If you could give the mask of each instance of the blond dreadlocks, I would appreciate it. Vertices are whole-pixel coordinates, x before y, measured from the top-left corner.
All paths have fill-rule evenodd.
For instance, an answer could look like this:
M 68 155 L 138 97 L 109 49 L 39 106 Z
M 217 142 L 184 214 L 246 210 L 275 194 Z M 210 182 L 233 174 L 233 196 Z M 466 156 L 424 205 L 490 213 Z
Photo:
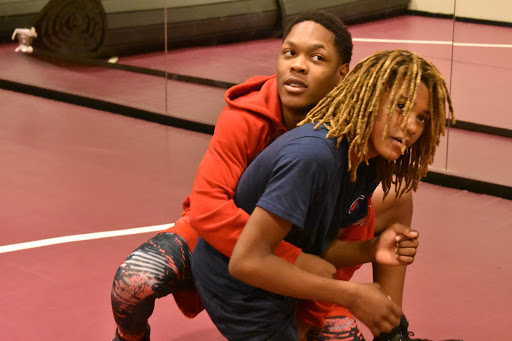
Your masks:
M 351 180 L 355 181 L 358 167 L 361 162 L 367 160 L 369 138 L 374 126 L 374 120 L 382 99 L 387 101 L 385 108 L 388 116 L 383 138 L 386 136 L 389 123 L 399 99 L 400 94 L 406 95 L 407 99 L 403 112 L 403 123 L 402 128 L 405 134 L 410 113 L 415 101 L 417 91 L 421 82 L 427 86 L 429 94 L 429 109 L 432 117 L 427 122 L 422 135 L 414 145 L 406 150 L 405 139 L 402 143 L 402 155 L 395 161 L 389 161 L 381 157 L 377 158 L 377 171 L 386 197 L 393 183 L 399 197 L 406 192 L 417 189 L 420 179 L 426 175 L 429 165 L 433 162 L 436 149 L 445 130 L 447 103 L 451 116 L 451 122 L 455 123 L 452 104 L 445 81 L 436 67 L 415 53 L 405 50 L 393 50 L 379 52 L 364 59 L 355 66 L 341 83 L 313 108 L 299 126 L 308 122 L 316 123 L 315 129 L 321 125 L 325 126 L 328 131 L 327 137 L 337 138 L 337 145 L 344 139 L 348 142 L 349 168 L 351 172 Z

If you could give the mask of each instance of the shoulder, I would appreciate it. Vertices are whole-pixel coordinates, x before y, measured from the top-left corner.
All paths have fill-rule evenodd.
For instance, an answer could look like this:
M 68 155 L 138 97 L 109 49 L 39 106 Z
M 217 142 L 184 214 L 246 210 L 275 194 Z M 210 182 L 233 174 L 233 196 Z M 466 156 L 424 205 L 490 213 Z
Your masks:
M 280 138 L 283 138 L 283 149 L 282 153 L 289 153 L 289 155 L 300 157 L 301 160 L 306 160 L 320 162 L 334 161 L 338 159 L 339 152 L 334 139 L 326 137 L 328 131 L 322 127 L 315 129 L 312 124 L 306 124 L 296 128 L 285 134 Z
M 325 133 L 317 134 L 305 134 L 295 131 L 299 127 L 285 134 L 278 139 L 280 144 L 275 145 L 276 149 L 273 156 L 275 164 L 280 167 L 300 169 L 302 173 L 310 172 L 314 173 L 313 175 L 327 174 L 333 169 L 340 169 L 340 164 L 339 153 L 334 142 L 325 137 Z
M 272 122 L 260 116 L 254 114 L 246 110 L 236 108 L 232 108 L 228 106 L 222 111 L 217 120 L 214 131 L 214 138 L 223 137 L 227 138 L 234 137 L 238 137 L 246 140 L 252 136 L 266 135 L 272 126 Z

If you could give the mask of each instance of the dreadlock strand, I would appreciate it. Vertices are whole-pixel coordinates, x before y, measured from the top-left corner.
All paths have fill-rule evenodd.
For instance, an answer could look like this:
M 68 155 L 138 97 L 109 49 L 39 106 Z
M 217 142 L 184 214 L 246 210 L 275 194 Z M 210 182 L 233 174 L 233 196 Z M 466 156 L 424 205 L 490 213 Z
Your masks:
M 392 53 L 388 59 L 386 59 L 383 68 L 385 71 L 381 76 L 378 84 L 376 93 L 379 94 L 381 93 L 382 89 L 384 89 L 386 82 L 388 79 L 390 73 L 393 69 L 394 65 L 396 65 L 396 63 L 400 62 L 400 57 L 401 53 L 399 51 L 395 51 L 397 52 Z M 373 101 L 374 105 L 378 105 L 377 98 L 381 98 L 379 97 L 374 97 Z
M 416 100 L 417 93 L 421 82 L 421 78 L 422 74 L 421 67 L 419 67 L 419 61 L 417 56 L 413 54 L 412 59 L 412 64 L 408 74 L 406 80 L 403 85 L 407 84 L 409 88 L 409 92 L 407 96 L 407 101 L 405 106 L 404 111 L 402 126 L 402 130 L 406 133 L 410 114 Z M 405 151 L 406 147 L 406 142 L 405 138 L 402 142 L 402 155 Z
M 388 127 L 392 117 L 394 110 L 398 103 L 400 94 L 404 91 L 405 87 L 405 83 L 404 81 L 406 76 L 407 70 L 407 66 L 400 66 L 397 71 L 397 75 L 394 82 L 393 86 L 388 96 L 386 108 L 387 117 L 385 126 L 382 138 L 384 140 L 388 133 Z M 400 90 L 396 91 L 399 86 Z
M 378 103 L 375 98 L 379 98 L 382 90 L 382 77 L 378 75 L 392 62 L 391 60 L 383 59 L 374 64 L 374 69 L 371 73 L 371 77 L 369 79 L 367 88 L 371 89 L 371 92 L 364 89 L 363 93 L 366 93 L 365 98 L 361 106 L 357 108 L 358 120 L 357 134 L 362 134 L 361 144 L 362 148 L 359 148 L 359 152 L 358 157 L 362 158 L 368 154 L 368 142 L 371 130 L 368 128 L 369 124 L 373 126 L 373 119 L 374 115 L 368 115 L 367 113 L 378 112 Z
M 402 150 L 402 155 L 396 160 L 390 161 L 378 156 L 375 160 L 377 168 L 377 178 L 381 181 L 385 197 L 393 186 L 399 197 L 410 190 L 416 190 L 421 179 L 426 175 L 429 165 L 433 163 L 434 154 L 444 130 L 447 110 L 451 113 L 452 122 L 454 122 L 453 107 L 445 81 L 438 70 L 430 63 L 419 56 L 407 50 L 394 50 L 379 52 L 362 60 L 348 73 L 344 80 L 313 108 L 299 125 L 313 123 L 316 129 L 323 125 L 327 130 L 326 137 L 335 138 L 338 146 L 345 140 L 348 147 L 348 169 L 352 181 L 356 180 L 358 168 L 362 161 L 367 161 L 370 137 L 380 108 L 386 116 L 383 139 L 388 133 L 388 128 L 401 95 L 407 97 L 403 112 L 402 130 L 406 135 L 409 116 L 414 105 L 420 84 L 424 82 L 428 89 L 430 118 L 426 123 L 423 133 L 415 144 L 406 150 Z

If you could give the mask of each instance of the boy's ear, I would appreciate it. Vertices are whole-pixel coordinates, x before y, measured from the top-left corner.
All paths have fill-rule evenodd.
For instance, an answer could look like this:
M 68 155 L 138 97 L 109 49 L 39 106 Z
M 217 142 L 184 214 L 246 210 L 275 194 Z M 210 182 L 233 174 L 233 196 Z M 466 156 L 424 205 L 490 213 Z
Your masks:
M 338 84 L 340 84 L 346 76 L 348 74 L 349 70 L 349 65 L 350 64 L 346 63 L 342 65 L 341 65 L 338 70 L 340 77 Z

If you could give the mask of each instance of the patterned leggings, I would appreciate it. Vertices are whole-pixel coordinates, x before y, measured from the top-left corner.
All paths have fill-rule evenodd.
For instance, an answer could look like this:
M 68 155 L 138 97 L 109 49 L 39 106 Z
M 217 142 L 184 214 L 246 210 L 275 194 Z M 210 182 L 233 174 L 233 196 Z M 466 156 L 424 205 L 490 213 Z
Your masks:
M 195 288 L 190 267 L 191 252 L 185 241 L 177 234 L 165 232 L 157 235 L 133 251 L 119 267 L 114 278 L 111 295 L 111 303 L 115 321 L 118 327 L 118 334 L 126 340 L 139 340 L 144 336 L 148 323 L 148 319 L 152 314 L 156 299 L 166 296 L 178 290 Z M 342 316 L 336 316 L 326 319 L 325 327 L 321 329 L 313 328 L 308 332 L 308 341 L 328 341 L 332 340 L 365 341 L 353 318 Z
M 357 341 L 365 341 L 365 339 L 358 327 L 355 319 L 351 317 L 341 316 L 334 316 L 326 318 L 324 328 L 313 328 L 307 333 L 307 341 L 329 341 L 334 340 Z
M 118 327 L 118 334 L 127 340 L 139 340 L 145 333 L 149 319 L 154 309 L 155 299 L 167 296 L 175 290 L 194 288 L 190 266 L 191 253 L 185 241 L 177 234 L 165 232 L 157 235 L 131 253 L 128 257 L 120 266 L 115 275 L 111 295 L 111 302 L 115 321 Z

